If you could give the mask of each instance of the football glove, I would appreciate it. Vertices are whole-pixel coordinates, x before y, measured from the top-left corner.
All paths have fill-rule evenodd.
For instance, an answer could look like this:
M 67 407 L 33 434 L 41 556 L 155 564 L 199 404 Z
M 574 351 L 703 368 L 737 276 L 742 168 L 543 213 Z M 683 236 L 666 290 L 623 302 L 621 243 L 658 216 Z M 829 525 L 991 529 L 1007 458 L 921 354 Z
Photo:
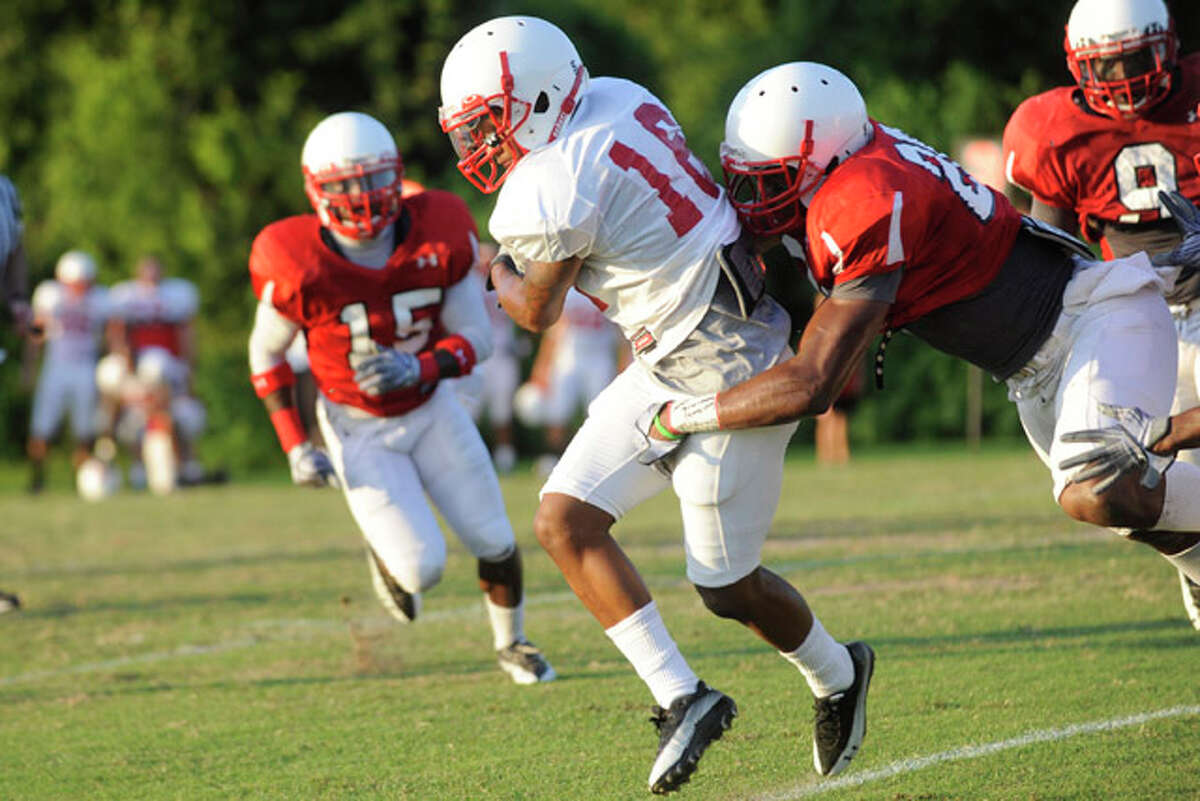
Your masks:
M 375 396 L 398 389 L 408 388 L 417 384 L 420 378 L 420 363 L 415 355 L 391 348 L 380 348 L 376 353 L 360 358 L 353 378 L 360 390 L 369 395 Z
M 291 448 L 287 455 L 293 483 L 301 486 L 322 487 L 326 486 L 339 487 L 339 482 L 332 464 L 326 453 L 316 447 L 308 440 Z
M 666 477 L 670 477 L 673 467 L 668 457 L 678 449 L 686 439 L 686 434 L 674 439 L 667 439 L 657 435 L 655 431 L 655 418 L 667 404 L 655 403 L 648 407 L 637 419 L 635 426 L 635 442 L 641 449 L 637 457 L 639 464 L 652 466 Z
M 1183 238 L 1180 244 L 1174 250 L 1152 256 L 1152 262 L 1157 266 L 1175 266 L 1191 271 L 1200 269 L 1200 211 L 1185 197 L 1177 191 L 1160 191 L 1159 196 L 1162 203 L 1172 214 Z
M 1175 459 L 1175 455 L 1163 456 L 1152 452 L 1148 449 L 1165 436 L 1170 428 L 1170 417 L 1153 417 L 1137 407 L 1124 407 L 1100 403 L 1100 409 L 1105 415 L 1115 418 L 1119 424 L 1108 428 L 1084 430 L 1064 433 L 1059 439 L 1065 443 L 1093 442 L 1098 444 L 1094 448 L 1061 461 L 1059 467 L 1063 470 L 1080 467 L 1071 477 L 1072 481 L 1079 482 L 1103 476 L 1103 480 L 1093 486 L 1093 493 L 1100 494 L 1106 492 L 1123 474 L 1137 470 L 1142 470 L 1140 484 L 1150 490 L 1159 484 L 1163 474 Z

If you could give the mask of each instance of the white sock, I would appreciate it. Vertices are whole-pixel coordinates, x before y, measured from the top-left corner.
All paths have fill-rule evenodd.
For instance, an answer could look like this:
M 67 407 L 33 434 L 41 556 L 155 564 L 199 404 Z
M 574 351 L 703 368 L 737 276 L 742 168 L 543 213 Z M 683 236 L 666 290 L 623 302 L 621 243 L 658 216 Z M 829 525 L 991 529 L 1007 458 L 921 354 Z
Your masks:
M 1165 494 L 1162 514 L 1154 527 L 1156 530 L 1200 533 L 1200 467 L 1188 463 L 1176 461 L 1164 475 Z
M 666 708 L 676 698 L 695 692 L 698 679 L 686 662 L 667 630 L 654 602 L 652 601 L 628 617 L 609 628 L 605 632 L 647 685 L 659 706 Z
M 1200 543 L 1182 552 L 1164 557 L 1169 561 L 1179 570 L 1189 577 L 1193 582 L 1200 583 Z
M 799 648 L 790 653 L 780 652 L 783 657 L 797 667 L 806 679 L 814 695 L 818 698 L 823 698 L 850 687 L 854 680 L 854 666 L 847 649 L 828 634 L 819 620 L 814 616 L 812 629 Z
M 485 594 L 484 599 L 493 634 L 495 650 L 500 650 L 524 638 L 523 623 L 523 601 L 511 608 L 497 605 Z

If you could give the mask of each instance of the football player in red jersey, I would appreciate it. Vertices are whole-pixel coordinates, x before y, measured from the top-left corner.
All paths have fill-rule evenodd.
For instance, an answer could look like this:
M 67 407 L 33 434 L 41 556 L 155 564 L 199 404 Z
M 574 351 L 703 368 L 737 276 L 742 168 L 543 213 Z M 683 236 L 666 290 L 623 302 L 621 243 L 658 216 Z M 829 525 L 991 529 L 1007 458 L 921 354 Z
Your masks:
M 471 268 L 477 258 L 475 225 L 463 201 L 449 193 L 429 189 L 401 199 L 402 162 L 391 135 L 381 123 L 365 114 L 344 111 L 326 118 L 309 134 L 301 156 L 305 187 L 315 213 L 287 218 L 265 227 L 253 244 L 249 265 L 258 305 L 248 348 L 253 385 L 266 406 L 297 484 L 340 486 L 365 539 L 373 584 L 385 608 L 402 623 L 414 620 L 420 610 L 420 595 L 441 580 L 447 549 L 426 494 L 476 559 L 500 667 L 519 684 L 552 681 L 554 669 L 523 633 L 522 563 L 489 454 L 475 426 L 445 379 L 464 375 L 490 353 L 489 327 L 480 285 Z M 299 330 L 306 332 L 310 368 L 320 393 L 317 416 L 328 454 L 310 443 L 292 396 L 294 377 L 284 353 Z
M 1057 88 L 1027 99 L 1018 107 L 1005 129 L 1004 144 L 1007 180 L 1032 194 L 1031 215 L 1100 244 L 1104 258 L 1124 257 L 1141 249 L 1154 254 L 1169 251 L 1180 243 L 1177 227 L 1159 200 L 1159 191 L 1176 191 L 1196 203 L 1200 198 L 1200 52 L 1177 59 L 1179 45 L 1170 13 L 1162 0 L 1078 0 L 1069 16 L 1064 43 L 1067 65 L 1077 85 Z M 1174 411 L 1200 405 L 1200 272 L 1183 273 L 1166 293 L 1178 333 L 1178 368 Z M 1200 630 L 1200 587 L 1180 572 L 1183 600 L 1192 625 Z M 1181 459 L 1200 465 L 1200 452 L 1184 452 Z
M 814 283 L 829 296 L 806 326 L 797 356 L 738 386 L 704 398 L 666 404 L 656 418 L 668 438 L 695 432 L 772 425 L 827 409 L 877 333 L 905 329 L 943 351 L 970 361 L 1007 384 L 1030 442 L 1052 473 L 1055 500 L 1075 519 L 1128 530 L 1128 538 L 1150 544 L 1195 580 L 1200 572 L 1200 468 L 1180 463 L 1150 488 L 1133 475 L 1124 475 L 1103 495 L 1092 491 L 1101 478 L 1078 479 L 1062 462 L 1088 450 L 1088 445 L 1060 434 L 1115 422 L 1111 407 L 1139 407 L 1156 416 L 1169 411 L 1175 380 L 1175 334 L 1161 290 L 1168 281 L 1144 252 L 1105 262 L 1094 262 L 1083 243 L 1016 212 L 1002 194 L 976 182 L 964 169 L 930 146 L 870 119 L 856 86 L 840 72 L 816 63 L 789 63 L 758 74 L 736 96 L 728 113 L 722 157 L 731 198 L 745 225 L 763 237 L 782 236 L 784 244 L 804 258 Z M 1200 264 L 1194 236 L 1161 261 Z

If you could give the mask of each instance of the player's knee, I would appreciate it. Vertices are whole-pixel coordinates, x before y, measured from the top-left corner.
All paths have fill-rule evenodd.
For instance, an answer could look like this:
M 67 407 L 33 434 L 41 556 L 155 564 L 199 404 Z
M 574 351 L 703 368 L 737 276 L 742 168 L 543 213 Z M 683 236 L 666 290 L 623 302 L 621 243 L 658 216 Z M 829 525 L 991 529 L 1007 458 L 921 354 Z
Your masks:
M 593 537 L 606 535 L 614 520 L 611 516 L 597 508 L 575 498 L 557 493 L 548 493 L 543 498 L 534 517 L 534 532 L 539 542 L 552 556 L 557 551 L 582 549 Z
M 411 590 L 408 583 L 403 581 L 400 582 L 406 591 L 413 592 L 425 592 L 437 585 L 440 581 L 443 575 L 445 564 L 444 560 L 421 560 L 415 567 L 413 578 L 417 586 Z
M 695 585 L 696 590 L 708 610 L 719 617 L 743 622 L 748 618 L 747 611 L 750 598 L 758 592 L 758 570 L 730 585 L 718 587 L 707 587 Z
M 508 552 L 496 559 L 489 559 L 479 558 L 477 564 L 477 574 L 479 579 L 490 584 L 513 585 L 519 581 L 521 576 L 521 567 L 520 552 L 514 544 Z
M 1059 504 L 1068 515 L 1077 520 L 1104 527 L 1142 529 L 1153 528 L 1161 512 L 1161 501 L 1156 503 L 1153 494 L 1123 485 L 1115 486 L 1107 492 L 1098 494 L 1093 491 L 1090 485 L 1072 483 L 1067 486 L 1059 497 Z

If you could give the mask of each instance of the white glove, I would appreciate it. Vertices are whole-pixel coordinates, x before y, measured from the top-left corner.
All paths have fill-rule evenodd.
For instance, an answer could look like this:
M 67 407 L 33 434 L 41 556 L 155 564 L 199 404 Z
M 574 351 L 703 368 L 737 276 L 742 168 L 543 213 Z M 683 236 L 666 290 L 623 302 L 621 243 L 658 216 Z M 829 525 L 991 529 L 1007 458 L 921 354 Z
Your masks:
M 635 442 L 642 448 L 637 457 L 639 464 L 651 465 L 663 475 L 669 478 L 673 469 L 673 465 L 668 457 L 681 446 L 686 438 L 685 434 L 673 440 L 650 435 L 655 427 L 655 417 L 668 404 L 654 403 L 639 416 L 635 424 Z
M 1200 270 L 1200 211 L 1185 197 L 1177 191 L 1159 191 L 1159 197 L 1162 203 L 1172 214 L 1183 238 L 1179 246 L 1171 251 L 1154 255 L 1151 261 L 1158 266 L 1176 266 L 1190 270 Z
M 1095 494 L 1105 493 L 1124 473 L 1142 469 L 1141 485 L 1149 490 L 1157 486 L 1166 470 L 1175 461 L 1175 455 L 1164 456 L 1151 452 L 1149 448 L 1167 434 L 1170 428 L 1170 417 L 1153 417 L 1137 407 L 1123 407 L 1100 403 L 1099 407 L 1103 413 L 1118 420 L 1119 425 L 1101 429 L 1084 430 L 1064 433 L 1059 439 L 1065 443 L 1091 442 L 1098 443 L 1097 447 L 1059 462 L 1059 468 L 1065 470 L 1086 465 L 1071 476 L 1072 481 L 1079 482 L 1102 476 L 1106 477 L 1092 488 Z
M 376 396 L 391 391 L 416 385 L 420 378 L 420 363 L 415 355 L 391 348 L 382 348 L 377 353 L 361 358 L 357 364 L 354 379 L 360 390 L 369 395 Z
M 301 486 L 322 487 L 326 486 L 339 487 L 339 482 L 331 462 L 326 453 L 316 447 L 308 440 L 292 447 L 287 453 L 293 483 Z

